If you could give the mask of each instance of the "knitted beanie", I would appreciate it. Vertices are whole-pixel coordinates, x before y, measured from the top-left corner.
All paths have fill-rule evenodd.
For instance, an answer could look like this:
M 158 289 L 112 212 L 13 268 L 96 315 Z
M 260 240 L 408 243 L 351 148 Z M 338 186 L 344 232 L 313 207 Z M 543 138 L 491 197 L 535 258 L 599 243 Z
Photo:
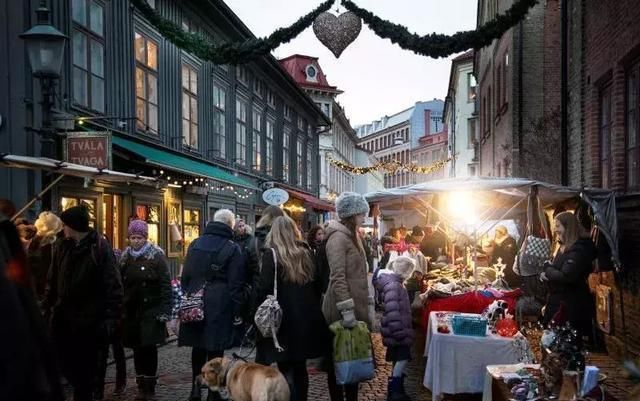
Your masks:
M 81 205 L 69 208 L 60 214 L 60 218 L 65 225 L 78 232 L 84 233 L 90 231 L 89 222 L 89 214 L 86 207 Z
M 128 230 L 128 236 L 137 235 L 141 236 L 145 238 L 148 238 L 148 226 L 146 222 L 142 220 L 133 220 L 129 223 Z
M 368 214 L 369 210 L 369 205 L 363 195 L 353 192 L 344 192 L 335 200 L 336 211 L 340 220 L 342 220 L 355 215 L 364 214 Z

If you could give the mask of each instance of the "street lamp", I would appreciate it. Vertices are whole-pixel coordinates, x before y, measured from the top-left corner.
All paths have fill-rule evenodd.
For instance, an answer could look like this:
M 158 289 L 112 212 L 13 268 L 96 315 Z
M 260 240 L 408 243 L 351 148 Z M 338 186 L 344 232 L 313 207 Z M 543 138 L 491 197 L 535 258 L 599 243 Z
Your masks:
M 41 131 L 42 155 L 46 157 L 55 157 L 55 132 L 52 125 L 51 112 L 54 102 L 54 81 L 59 78 L 62 65 L 65 43 L 68 38 L 49 23 L 49 10 L 46 6 L 46 1 L 42 0 L 36 12 L 37 20 L 36 25 L 18 36 L 24 40 L 33 76 L 40 79 L 42 98 L 42 124 Z

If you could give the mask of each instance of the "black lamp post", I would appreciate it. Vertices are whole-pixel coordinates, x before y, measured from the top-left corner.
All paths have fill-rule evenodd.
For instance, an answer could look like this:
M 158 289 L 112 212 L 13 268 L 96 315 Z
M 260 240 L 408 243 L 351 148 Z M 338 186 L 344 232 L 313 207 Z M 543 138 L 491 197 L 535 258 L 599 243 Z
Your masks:
M 55 131 L 52 124 L 51 111 L 54 104 L 55 82 L 60 76 L 63 59 L 65 43 L 68 37 L 51 25 L 49 19 L 49 10 L 46 6 L 46 1 L 42 0 L 36 12 L 37 24 L 27 31 L 18 36 L 25 41 L 26 47 L 33 76 L 40 80 L 42 96 L 41 102 L 42 110 L 42 122 L 40 131 L 41 153 L 43 157 L 56 158 L 56 152 Z

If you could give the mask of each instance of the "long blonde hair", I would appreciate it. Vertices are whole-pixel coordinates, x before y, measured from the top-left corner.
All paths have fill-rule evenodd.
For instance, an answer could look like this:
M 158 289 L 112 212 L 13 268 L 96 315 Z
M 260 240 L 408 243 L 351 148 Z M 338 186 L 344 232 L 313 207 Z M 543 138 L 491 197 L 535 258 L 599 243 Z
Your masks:
M 271 226 L 274 220 L 278 217 L 285 216 L 284 212 L 281 208 L 276 206 L 270 205 L 264 209 L 262 216 L 256 224 L 256 228 L 260 228 L 264 226 Z
M 278 259 L 279 264 L 283 267 L 282 271 L 282 275 L 286 281 L 292 282 L 298 284 L 305 284 L 314 279 L 314 265 L 312 261 L 308 250 L 297 241 L 301 241 L 301 235 L 293 220 L 285 215 L 277 218 L 272 222 L 271 229 L 266 238 L 265 246 L 275 249 Z

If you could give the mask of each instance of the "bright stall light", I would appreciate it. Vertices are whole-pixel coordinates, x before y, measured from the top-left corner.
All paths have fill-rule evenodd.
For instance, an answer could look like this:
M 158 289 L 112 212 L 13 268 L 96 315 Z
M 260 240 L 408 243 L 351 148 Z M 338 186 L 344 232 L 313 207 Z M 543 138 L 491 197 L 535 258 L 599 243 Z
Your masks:
M 467 191 L 458 191 L 454 192 L 449 192 L 447 199 L 447 205 L 450 216 L 452 216 L 456 222 L 465 225 L 475 225 L 478 221 L 478 213 L 476 207 L 476 201 L 474 201 L 472 193 Z

